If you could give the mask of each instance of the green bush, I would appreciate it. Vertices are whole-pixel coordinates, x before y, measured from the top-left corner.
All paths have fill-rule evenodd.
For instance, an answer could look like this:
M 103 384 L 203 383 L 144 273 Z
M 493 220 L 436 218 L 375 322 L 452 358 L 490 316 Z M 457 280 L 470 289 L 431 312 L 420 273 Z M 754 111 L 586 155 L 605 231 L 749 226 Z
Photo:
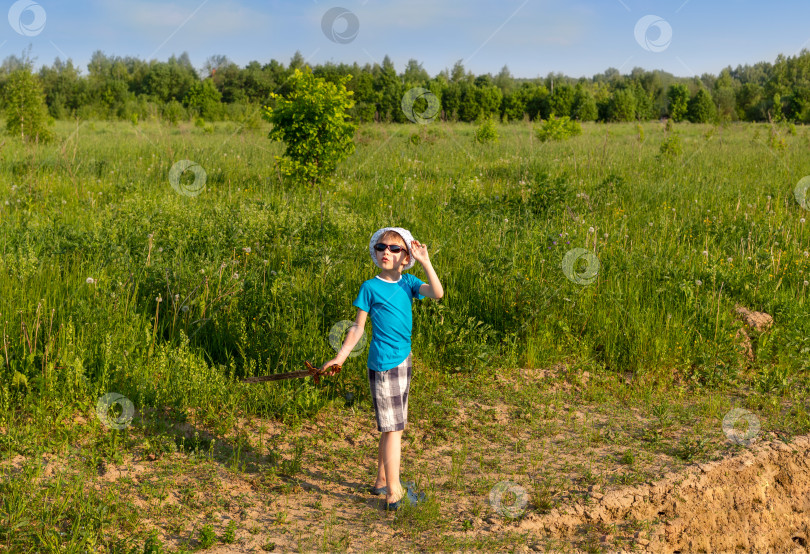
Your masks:
M 573 136 L 580 135 L 582 132 L 581 125 L 576 121 L 571 120 L 568 116 L 557 118 L 553 115 L 543 123 L 542 127 L 536 129 L 536 136 L 540 141 L 545 142 L 549 140 L 560 141 L 565 140 Z
M 491 117 L 482 120 L 474 135 L 475 141 L 482 144 L 492 142 L 498 142 L 498 134 L 493 120 Z
M 355 105 L 352 96 L 353 92 L 346 89 L 346 84 L 351 78 L 350 74 L 333 83 L 314 76 L 308 66 L 304 72 L 296 69 L 287 82 L 291 90 L 286 96 L 270 94 L 275 106 L 265 106 L 263 115 L 273 126 L 268 136 L 271 140 L 285 142 L 284 157 L 275 157 L 283 172 L 293 177 L 295 181 L 314 186 L 329 181 L 338 164 L 354 152 L 355 147 L 353 139 L 358 124 L 350 121 L 348 111 Z
M 678 157 L 682 155 L 683 151 L 681 138 L 677 134 L 672 134 L 664 140 L 659 149 L 660 155 L 666 157 Z

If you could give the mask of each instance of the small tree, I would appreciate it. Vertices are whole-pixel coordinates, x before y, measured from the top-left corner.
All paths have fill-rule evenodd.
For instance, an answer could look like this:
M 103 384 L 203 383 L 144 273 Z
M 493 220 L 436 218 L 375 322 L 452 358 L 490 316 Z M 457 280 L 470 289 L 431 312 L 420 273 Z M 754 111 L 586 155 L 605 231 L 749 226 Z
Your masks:
M 475 132 L 474 137 L 475 141 L 482 144 L 493 142 L 498 142 L 499 136 L 496 129 L 495 124 L 491 116 L 486 118 L 479 118 L 479 126 Z
M 337 83 L 328 82 L 313 75 L 308 66 L 304 72 L 296 68 L 288 83 L 292 89 L 286 98 L 274 93 L 270 97 L 277 100 L 275 107 L 264 106 L 263 116 L 274 125 L 268 136 L 272 140 L 283 141 L 286 145 L 284 156 L 276 158 L 286 174 L 293 176 L 299 182 L 303 182 L 311 186 L 320 185 L 328 181 L 337 164 L 354 152 L 353 136 L 357 128 L 356 124 L 349 121 L 347 111 L 353 107 L 352 92 L 346 90 L 345 85 L 352 75 L 339 78 Z
M 668 88 L 667 95 L 669 102 L 669 116 L 676 122 L 682 121 L 687 114 L 688 108 L 688 104 L 690 97 L 689 91 L 685 85 L 679 84 L 673 84 Z
M 7 121 L 6 126 L 9 134 L 18 135 L 24 140 L 36 140 L 47 142 L 53 139 L 53 133 L 49 126 L 52 122 L 48 113 L 44 93 L 37 77 L 32 74 L 30 62 L 10 74 L 5 88 L 4 95 L 5 112 Z
M 581 126 L 578 121 L 571 120 L 567 115 L 557 119 L 553 114 L 549 119 L 544 122 L 541 127 L 535 129 L 535 133 L 537 137 L 542 143 L 550 140 L 555 141 L 561 141 L 582 134 Z
M 694 97 L 689 101 L 688 105 L 687 116 L 690 121 L 694 123 L 707 123 L 713 121 L 717 118 L 717 109 L 709 92 L 705 89 L 700 89 Z
M 183 104 L 196 115 L 201 117 L 210 121 L 216 119 L 221 115 L 222 107 L 221 101 L 222 95 L 214 84 L 212 79 L 207 79 L 203 81 L 197 81 L 190 87 L 183 100 Z

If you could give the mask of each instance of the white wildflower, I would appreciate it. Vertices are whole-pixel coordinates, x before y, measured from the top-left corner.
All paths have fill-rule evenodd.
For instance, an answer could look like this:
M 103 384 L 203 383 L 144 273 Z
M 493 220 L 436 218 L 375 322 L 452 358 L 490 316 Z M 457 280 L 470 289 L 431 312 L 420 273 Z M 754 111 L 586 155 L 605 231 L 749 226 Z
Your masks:
M 86 283 L 89 284 L 94 284 L 95 282 L 95 281 L 92 277 L 88 277 L 86 280 Z
M 702 285 L 702 281 L 701 280 L 697 280 L 695 281 L 697 286 L 698 286 Z

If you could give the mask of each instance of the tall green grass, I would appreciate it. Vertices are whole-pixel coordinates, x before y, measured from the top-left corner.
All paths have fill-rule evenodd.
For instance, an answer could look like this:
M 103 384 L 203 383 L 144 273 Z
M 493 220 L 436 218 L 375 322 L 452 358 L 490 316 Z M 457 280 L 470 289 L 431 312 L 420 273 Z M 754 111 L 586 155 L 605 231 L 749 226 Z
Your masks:
M 662 156 L 659 150 L 667 135 L 663 125 L 584 124 L 582 135 L 563 142 L 539 142 L 527 123 L 498 126 L 499 143 L 476 144 L 473 125 L 436 123 L 426 126 L 370 125 L 359 128 L 356 153 L 338 169 L 333 186 L 323 189 L 323 221 L 318 193 L 283 182 L 273 163 L 283 146 L 269 142 L 265 129 L 253 131 L 222 123 L 209 133 L 192 125 L 58 123 L 56 144 L 30 147 L 8 139 L 0 168 L 0 322 L 4 327 L 0 375 L 0 418 L 8 424 L 13 410 L 47 401 L 92 403 L 109 390 L 125 395 L 138 406 L 218 409 L 225 404 L 268 416 L 306 418 L 349 390 L 367 400 L 364 376 L 366 354 L 350 359 L 341 375 L 318 389 L 307 379 L 248 387 L 235 382 L 239 377 L 301 369 L 304 359 L 320 364 L 335 354 L 327 340 L 331 326 L 356 314 L 352 303 L 362 281 L 378 273 L 368 254 L 368 237 L 381 226 L 403 226 L 426 244 L 446 294 L 439 303 L 428 299 L 414 305 L 414 357 L 443 371 L 474 372 L 508 366 L 537 366 L 568 358 L 620 373 L 650 373 L 708 388 L 775 382 L 783 387 L 808 369 L 810 326 L 807 279 L 810 272 L 808 214 L 793 198 L 794 184 L 810 171 L 807 128 L 793 135 L 776 128 L 785 145 L 769 140 L 772 129 L 764 124 L 676 125 L 684 150 L 681 156 Z M 776 327 L 757 341 L 757 362 L 750 368 L 737 347 L 734 304 L 774 315 Z M 178 195 L 167 180 L 170 167 L 183 158 L 197 162 L 207 171 L 206 189 L 197 197 Z M 577 246 L 592 250 L 600 260 L 597 280 L 588 286 L 573 283 L 560 268 L 564 254 Z M 410 271 L 426 281 L 420 266 Z

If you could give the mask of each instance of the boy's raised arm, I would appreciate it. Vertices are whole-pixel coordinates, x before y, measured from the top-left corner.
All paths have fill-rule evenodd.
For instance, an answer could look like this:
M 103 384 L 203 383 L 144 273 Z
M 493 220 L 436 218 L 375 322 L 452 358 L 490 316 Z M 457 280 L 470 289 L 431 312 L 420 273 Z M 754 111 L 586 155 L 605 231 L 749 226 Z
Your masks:
M 426 288 L 424 285 L 420 287 L 420 294 L 436 299 L 441 299 L 444 293 L 443 288 L 430 261 L 426 246 L 422 244 L 417 240 L 413 240 L 411 244 L 411 248 L 414 258 L 422 264 L 428 278 L 429 291 L 433 294 L 427 294 L 421 291 Z

